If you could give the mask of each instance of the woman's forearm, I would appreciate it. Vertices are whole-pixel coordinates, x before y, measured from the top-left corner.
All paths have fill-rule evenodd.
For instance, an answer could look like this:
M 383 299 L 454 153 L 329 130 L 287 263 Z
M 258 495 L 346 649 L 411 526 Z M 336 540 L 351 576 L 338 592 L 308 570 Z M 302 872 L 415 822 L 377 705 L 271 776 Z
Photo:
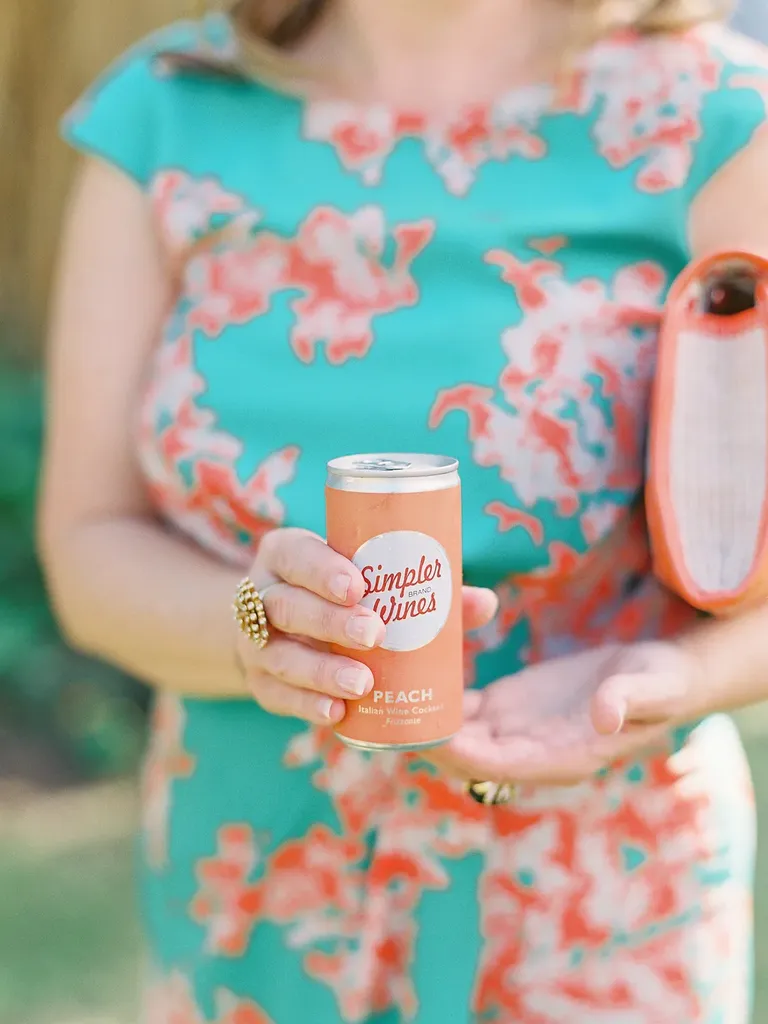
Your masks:
M 45 558 L 50 587 L 61 625 L 74 645 L 116 665 L 152 685 L 187 695 L 211 698 L 246 697 L 243 679 L 236 661 L 231 603 L 242 571 L 225 566 L 165 531 L 160 525 L 148 519 L 126 518 L 84 523 L 72 529 L 67 537 L 59 537 Z
M 697 670 L 697 692 L 693 694 L 694 701 L 702 706 L 692 709 L 697 713 L 730 711 L 768 700 L 768 605 L 742 614 L 734 618 L 711 621 L 681 640 L 682 646 L 692 654 Z

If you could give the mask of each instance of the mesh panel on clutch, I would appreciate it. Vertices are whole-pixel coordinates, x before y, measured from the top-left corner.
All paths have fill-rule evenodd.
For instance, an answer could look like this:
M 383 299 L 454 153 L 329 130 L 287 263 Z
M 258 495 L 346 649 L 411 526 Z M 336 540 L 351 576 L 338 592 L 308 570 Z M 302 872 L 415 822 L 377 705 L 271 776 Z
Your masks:
M 716 613 L 730 611 L 744 604 L 768 598 L 768 546 L 766 542 L 768 495 L 768 262 L 745 254 L 724 254 L 689 267 L 671 290 L 660 338 L 657 375 L 651 418 L 651 443 L 647 495 L 648 518 L 656 568 L 662 579 L 698 608 Z

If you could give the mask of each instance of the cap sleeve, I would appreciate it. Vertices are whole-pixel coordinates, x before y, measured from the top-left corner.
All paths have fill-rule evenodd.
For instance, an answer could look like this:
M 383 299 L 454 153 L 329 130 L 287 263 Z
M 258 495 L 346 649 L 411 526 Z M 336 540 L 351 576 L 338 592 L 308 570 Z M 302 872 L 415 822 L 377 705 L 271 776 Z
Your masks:
M 164 121 L 170 114 L 172 89 L 169 82 L 174 76 L 167 59 L 169 55 L 187 56 L 208 61 L 233 62 L 238 58 L 238 44 L 230 20 L 222 15 L 212 14 L 199 21 L 176 22 L 142 40 L 114 63 L 69 111 L 62 120 L 61 132 L 65 140 L 75 148 L 89 155 L 97 156 L 116 166 L 144 188 L 149 184 L 161 160 Z
M 688 186 L 693 197 L 733 158 L 749 144 L 757 130 L 768 122 L 768 49 L 724 30 L 718 42 L 711 51 L 718 68 L 719 80 L 718 87 L 708 92 L 703 101 L 700 120 L 700 137 L 696 145 Z
M 144 188 L 151 180 L 157 161 L 157 119 L 156 93 L 159 86 L 153 55 L 149 47 L 143 44 L 130 51 L 104 73 L 63 118 L 61 125 L 62 136 L 71 145 L 85 154 L 99 157 L 123 171 Z

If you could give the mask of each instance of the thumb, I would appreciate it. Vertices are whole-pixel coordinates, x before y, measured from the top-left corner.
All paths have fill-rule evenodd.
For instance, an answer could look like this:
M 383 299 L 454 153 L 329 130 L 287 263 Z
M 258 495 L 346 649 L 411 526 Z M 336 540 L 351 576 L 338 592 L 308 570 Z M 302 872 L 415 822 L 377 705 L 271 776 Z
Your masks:
M 462 592 L 464 631 L 472 631 L 478 629 L 488 624 L 496 615 L 499 603 L 497 595 L 489 589 L 464 586 Z
M 602 735 L 613 735 L 619 733 L 628 723 L 649 724 L 661 723 L 673 716 L 682 692 L 682 683 L 676 674 L 663 672 L 646 672 L 611 676 L 600 685 L 591 702 L 591 718 L 595 730 Z
M 623 729 L 629 709 L 628 688 L 628 682 L 632 677 L 615 676 L 610 678 L 602 683 L 592 698 L 590 711 L 592 723 L 597 733 L 603 735 L 616 735 Z

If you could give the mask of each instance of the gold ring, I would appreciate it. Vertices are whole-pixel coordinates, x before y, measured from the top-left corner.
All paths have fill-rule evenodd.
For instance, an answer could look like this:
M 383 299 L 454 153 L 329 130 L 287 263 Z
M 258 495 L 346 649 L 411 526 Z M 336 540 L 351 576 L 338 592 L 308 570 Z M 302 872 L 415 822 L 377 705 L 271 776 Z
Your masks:
M 509 804 L 515 797 L 516 787 L 507 783 L 501 783 L 476 781 L 466 784 L 466 793 L 476 802 L 488 806 L 499 806 Z
M 267 588 L 260 594 L 250 579 L 246 578 L 240 582 L 237 590 L 233 607 L 235 618 L 240 629 L 259 649 L 263 649 L 268 644 L 270 637 L 266 612 L 264 606 L 263 599 Z

